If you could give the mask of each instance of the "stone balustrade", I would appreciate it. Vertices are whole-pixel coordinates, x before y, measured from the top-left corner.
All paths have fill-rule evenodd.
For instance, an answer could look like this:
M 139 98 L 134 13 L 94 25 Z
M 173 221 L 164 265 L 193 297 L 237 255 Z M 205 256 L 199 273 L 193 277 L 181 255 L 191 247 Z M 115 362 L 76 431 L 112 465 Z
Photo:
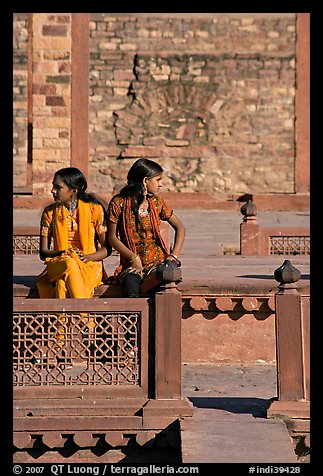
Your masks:
M 279 418 L 284 420 L 292 436 L 300 440 L 305 439 L 306 446 L 310 447 L 310 324 L 310 295 L 300 295 L 296 284 L 300 277 L 300 271 L 293 266 L 290 260 L 286 260 L 275 272 L 275 278 L 279 283 L 279 289 L 275 296 L 276 322 L 277 383 L 278 398 L 272 402 L 267 412 L 268 418 Z
M 14 445 L 19 452 L 38 447 L 62 448 L 68 439 L 78 446 L 96 446 L 98 438 L 113 447 L 129 445 L 130 439 L 140 445 L 146 444 L 162 432 L 172 441 L 177 430 L 176 423 L 179 417 L 192 415 L 192 405 L 182 396 L 181 383 L 181 297 L 175 283 L 166 283 L 155 295 L 136 299 L 35 299 L 14 298 L 13 306 L 14 374 L 13 402 L 14 406 Z
M 290 255 L 310 255 L 310 232 L 309 228 L 299 227 L 263 227 L 258 224 L 257 217 L 257 208 L 251 198 L 242 206 L 240 210 L 244 217 L 240 227 L 240 254 L 246 256 Z

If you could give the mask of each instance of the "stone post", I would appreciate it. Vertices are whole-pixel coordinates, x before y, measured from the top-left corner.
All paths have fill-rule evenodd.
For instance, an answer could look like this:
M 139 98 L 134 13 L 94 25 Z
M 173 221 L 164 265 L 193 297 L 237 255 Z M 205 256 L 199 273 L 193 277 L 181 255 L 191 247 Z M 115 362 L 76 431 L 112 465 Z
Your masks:
M 257 212 L 257 208 L 251 199 L 241 207 L 240 211 L 244 216 L 243 221 L 240 225 L 240 254 L 247 256 L 255 256 L 259 255 L 260 251 L 259 234 L 259 227 L 256 216 Z
M 192 405 L 187 398 L 183 397 L 181 385 L 182 377 L 181 340 L 181 325 L 182 315 L 181 308 L 182 302 L 180 293 L 176 286 L 175 282 L 166 282 L 155 295 L 155 315 L 154 320 L 155 326 L 154 385 L 154 397 L 145 406 L 143 410 L 144 423 L 152 422 L 151 418 L 158 418 L 158 422 L 163 418 L 170 422 L 176 417 L 182 416 L 192 416 L 193 412 Z M 166 278 L 167 281 L 171 280 Z
M 156 398 L 174 398 L 176 399 L 181 397 L 181 301 L 181 295 L 174 283 L 169 283 L 164 285 L 161 291 L 156 293 L 155 298 L 156 305 L 155 312 L 155 331 L 156 335 L 155 366 L 155 392 Z
M 298 291 L 295 283 L 299 280 L 301 275 L 299 270 L 293 266 L 290 260 L 285 260 L 283 264 L 275 270 L 274 277 L 280 283 L 278 291 L 275 296 L 276 322 L 277 381 L 278 393 L 278 399 L 271 404 L 267 412 L 267 417 L 276 417 L 284 419 L 293 434 L 309 434 L 310 413 L 309 409 L 310 399 L 310 357 L 309 353 L 310 341 L 309 319 L 310 315 L 309 308 L 309 296 L 302 296 Z

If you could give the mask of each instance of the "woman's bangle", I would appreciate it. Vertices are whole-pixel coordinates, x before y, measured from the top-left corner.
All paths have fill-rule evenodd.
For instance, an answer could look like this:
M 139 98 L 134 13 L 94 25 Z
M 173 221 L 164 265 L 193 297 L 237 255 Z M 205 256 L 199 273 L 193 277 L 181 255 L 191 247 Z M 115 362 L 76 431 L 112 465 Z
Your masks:
M 130 261 L 130 263 L 133 263 L 139 256 L 137 253 Z
M 178 256 L 172 253 L 169 253 L 169 256 L 171 256 L 176 260 L 180 259 L 178 257 Z

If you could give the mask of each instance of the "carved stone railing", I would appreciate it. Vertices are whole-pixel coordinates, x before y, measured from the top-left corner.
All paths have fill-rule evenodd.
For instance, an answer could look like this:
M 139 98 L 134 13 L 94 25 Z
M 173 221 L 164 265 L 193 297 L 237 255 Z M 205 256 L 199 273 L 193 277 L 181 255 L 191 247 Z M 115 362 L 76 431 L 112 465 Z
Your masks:
M 169 283 L 164 285 L 155 295 L 140 298 L 78 299 L 28 299 L 14 298 L 13 306 L 14 328 L 14 445 L 21 451 L 41 445 L 51 448 L 62 448 L 68 439 L 80 447 L 95 446 L 99 437 L 112 447 L 128 445 L 130 438 L 142 445 L 155 438 L 160 432 L 165 431 L 171 435 L 175 430 L 174 425 L 180 416 L 192 416 L 192 406 L 181 392 L 181 296 L 175 284 Z
M 279 290 L 275 296 L 276 320 L 277 379 L 278 399 L 272 402 L 266 415 L 271 418 L 280 418 L 284 420 L 292 436 L 299 439 L 304 439 L 309 447 L 310 427 L 310 295 L 302 295 L 298 292 L 296 283 L 300 278 L 300 273 L 289 260 L 285 260 L 283 264 L 275 272 L 275 279 L 280 283 Z
M 244 216 L 243 221 L 240 225 L 240 254 L 246 256 L 287 255 L 310 255 L 310 232 L 309 228 L 299 227 L 262 227 L 258 224 L 256 216 L 257 212 L 257 206 L 250 200 L 242 206 L 240 211 Z
M 14 227 L 13 232 L 13 254 L 30 254 L 39 253 L 39 227 L 28 226 L 26 227 Z
M 39 236 L 39 227 L 35 226 L 14 226 L 13 231 L 13 254 L 35 254 L 39 253 L 39 245 L 40 241 Z M 164 221 L 161 221 L 160 226 L 162 236 L 167 247 L 169 248 L 170 244 L 170 227 L 168 223 Z

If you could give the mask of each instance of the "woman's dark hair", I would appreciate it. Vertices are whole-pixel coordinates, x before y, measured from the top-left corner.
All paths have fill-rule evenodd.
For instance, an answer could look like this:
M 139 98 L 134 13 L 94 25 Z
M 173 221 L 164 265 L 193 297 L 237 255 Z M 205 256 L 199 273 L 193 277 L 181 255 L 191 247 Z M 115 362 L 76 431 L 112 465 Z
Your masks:
M 130 168 L 127 175 L 127 185 L 121 189 L 120 194 L 123 197 L 133 197 L 134 199 L 132 204 L 132 208 L 137 222 L 138 214 L 138 210 L 139 206 L 144 199 L 145 195 L 145 191 L 143 183 L 143 180 L 145 177 L 150 178 L 163 174 L 163 168 L 157 163 L 149 159 L 141 158 L 134 162 Z
M 77 198 L 85 202 L 89 203 L 89 202 L 101 204 L 102 205 L 100 201 L 92 194 L 85 192 L 87 188 L 87 181 L 84 175 L 78 168 L 72 167 L 68 167 L 57 170 L 54 175 L 54 180 L 58 177 L 63 181 L 68 188 L 77 190 Z
M 77 190 L 77 198 L 87 203 L 93 203 L 98 204 L 102 206 L 104 215 L 107 223 L 108 220 L 106 208 L 94 195 L 86 192 L 87 186 L 87 181 L 84 175 L 78 168 L 72 167 L 68 167 L 57 170 L 54 175 L 54 180 L 58 177 L 63 181 L 68 188 Z M 107 241 L 105 245 L 108 251 L 108 256 L 112 254 L 112 249 L 111 245 Z
M 119 192 L 122 197 L 130 196 L 134 197 L 137 204 L 140 204 L 144 198 L 144 189 L 143 180 L 145 177 L 150 178 L 163 174 L 163 168 L 157 163 L 149 159 L 141 158 L 134 162 L 130 168 L 127 175 L 127 185 Z

